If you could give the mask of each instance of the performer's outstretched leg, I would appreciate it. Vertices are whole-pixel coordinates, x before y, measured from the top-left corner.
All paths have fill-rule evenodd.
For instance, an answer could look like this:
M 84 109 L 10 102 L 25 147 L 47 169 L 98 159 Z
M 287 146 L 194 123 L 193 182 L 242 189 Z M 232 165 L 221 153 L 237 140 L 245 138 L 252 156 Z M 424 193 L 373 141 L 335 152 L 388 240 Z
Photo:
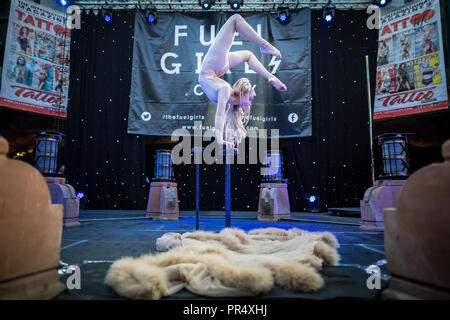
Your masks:
M 226 61 L 227 55 L 232 45 L 236 31 L 245 39 L 250 42 L 251 42 L 260 47 L 261 54 L 271 54 L 281 58 L 281 53 L 275 47 L 258 35 L 254 29 L 238 14 L 234 14 L 227 20 L 218 33 L 214 41 L 208 51 L 207 55 L 211 62 L 217 63 L 218 66 L 222 66 Z
M 229 52 L 228 57 L 229 63 L 231 68 L 244 62 L 247 62 L 251 69 L 268 80 L 268 82 L 278 90 L 281 91 L 286 91 L 287 89 L 285 85 L 275 76 L 268 71 L 254 55 L 251 51 L 247 50 L 243 50 L 241 51 Z

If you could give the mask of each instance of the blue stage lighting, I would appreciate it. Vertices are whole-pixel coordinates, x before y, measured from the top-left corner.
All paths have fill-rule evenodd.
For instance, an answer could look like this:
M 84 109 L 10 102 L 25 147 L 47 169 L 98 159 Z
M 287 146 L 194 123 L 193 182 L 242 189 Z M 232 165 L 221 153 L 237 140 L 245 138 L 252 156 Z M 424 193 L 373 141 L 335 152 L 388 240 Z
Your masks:
M 282 7 L 280 6 L 277 11 L 278 11 L 278 19 L 280 23 L 284 25 L 288 23 L 289 21 L 289 8 L 285 6 Z
M 74 0 L 56 0 L 56 2 L 59 6 L 64 7 L 68 6 L 74 3 Z
M 231 9 L 236 10 L 237 10 L 243 5 L 243 1 L 242 0 L 238 1 L 240 0 L 228 0 L 227 3 L 229 6 L 230 4 Z
M 215 3 L 215 0 L 199 0 L 199 5 L 203 8 L 201 9 L 207 10 L 211 8 Z
M 78 192 L 77 195 L 78 198 L 82 199 L 84 197 L 84 193 L 82 192 Z
M 108 23 L 112 21 L 112 13 L 108 11 L 104 11 L 103 16 L 106 23 Z
M 392 0 L 376 0 L 376 4 L 380 7 L 384 7 L 388 5 L 391 1 Z
M 320 207 L 320 202 L 318 197 L 314 195 L 310 195 L 306 198 L 307 200 L 307 211 L 312 212 L 320 212 L 321 208 Z
M 147 22 L 150 24 L 156 24 L 157 20 L 156 16 L 156 12 L 152 10 L 148 10 L 147 12 L 146 10 Z
M 323 17 L 326 22 L 329 23 L 332 21 L 335 16 L 335 6 L 328 4 L 323 10 Z

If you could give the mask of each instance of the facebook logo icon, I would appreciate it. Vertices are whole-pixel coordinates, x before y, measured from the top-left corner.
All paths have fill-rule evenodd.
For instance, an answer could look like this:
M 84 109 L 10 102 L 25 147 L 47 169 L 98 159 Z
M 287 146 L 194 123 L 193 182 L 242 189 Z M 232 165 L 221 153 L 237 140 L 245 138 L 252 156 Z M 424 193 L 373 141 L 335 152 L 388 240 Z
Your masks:
M 298 121 L 298 115 L 295 113 L 291 113 L 290 115 L 289 113 L 288 120 L 289 122 L 294 123 Z

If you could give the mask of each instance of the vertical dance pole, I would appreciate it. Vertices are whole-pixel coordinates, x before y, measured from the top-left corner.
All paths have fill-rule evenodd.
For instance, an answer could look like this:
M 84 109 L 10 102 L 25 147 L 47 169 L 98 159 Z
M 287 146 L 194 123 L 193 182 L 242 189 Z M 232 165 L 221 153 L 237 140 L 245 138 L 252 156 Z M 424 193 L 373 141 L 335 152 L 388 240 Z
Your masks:
M 199 163 L 196 163 L 196 230 L 200 229 L 199 228 L 199 171 L 200 171 L 199 167 Z
M 196 230 L 199 230 L 199 184 L 200 162 L 201 157 L 203 149 L 203 148 L 194 147 L 192 150 L 193 150 L 195 159 L 194 161 L 196 168 Z
M 370 142 L 371 162 L 371 167 L 372 179 L 373 185 L 375 185 L 375 181 L 374 162 L 373 143 L 372 128 L 372 112 L 371 97 L 370 80 L 369 63 L 369 59 L 368 55 L 365 56 L 366 60 L 366 77 L 367 81 L 368 101 L 369 121 L 369 128 Z
M 229 228 L 231 224 L 231 184 L 230 179 L 231 181 L 230 172 L 231 168 L 230 161 L 230 157 L 234 155 L 234 151 L 233 150 L 229 151 L 225 148 L 224 152 L 225 156 L 225 209 L 226 223 L 226 227 Z

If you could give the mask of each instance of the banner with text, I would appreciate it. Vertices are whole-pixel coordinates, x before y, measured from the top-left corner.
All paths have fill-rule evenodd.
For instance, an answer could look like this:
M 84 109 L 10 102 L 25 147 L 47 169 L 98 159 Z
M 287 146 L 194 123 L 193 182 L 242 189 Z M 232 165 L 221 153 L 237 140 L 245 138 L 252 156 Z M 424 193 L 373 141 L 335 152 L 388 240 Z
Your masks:
M 374 112 L 374 119 L 379 119 L 420 113 L 448 108 L 448 99 L 446 79 L 444 52 L 442 37 L 441 21 L 439 0 L 420 0 L 408 4 L 402 7 L 383 14 L 380 19 L 379 43 L 377 61 L 376 86 Z
M 231 14 L 211 12 L 207 14 L 160 13 L 156 24 L 149 24 L 145 16 L 137 11 L 135 23 L 131 91 L 128 125 L 128 133 L 171 136 L 174 130 L 184 128 L 193 134 L 194 121 L 201 121 L 203 130 L 214 128 L 216 105 L 209 100 L 200 87 L 198 80 L 201 63 L 215 36 Z M 250 120 L 247 129 L 278 129 L 281 137 L 311 136 L 311 74 L 310 41 L 310 9 L 290 12 L 290 22 L 286 25 L 280 25 L 275 14 L 263 14 L 243 15 L 247 22 L 264 38 L 280 50 L 283 56 L 282 60 L 270 55 L 261 55 L 259 47 L 247 41 L 237 34 L 230 51 L 250 50 L 269 72 L 277 76 L 289 88 L 284 92 L 280 92 L 271 86 L 266 79 L 258 75 L 245 62 L 229 70 L 222 78 L 232 85 L 238 78 L 247 77 L 251 81 L 256 94 L 252 103 Z
M 12 0 L 10 11 L 3 67 L 0 97 L 0 106 L 62 117 L 66 117 L 67 100 L 69 80 L 70 31 L 66 27 L 66 21 L 65 14 L 33 2 L 21 0 Z

